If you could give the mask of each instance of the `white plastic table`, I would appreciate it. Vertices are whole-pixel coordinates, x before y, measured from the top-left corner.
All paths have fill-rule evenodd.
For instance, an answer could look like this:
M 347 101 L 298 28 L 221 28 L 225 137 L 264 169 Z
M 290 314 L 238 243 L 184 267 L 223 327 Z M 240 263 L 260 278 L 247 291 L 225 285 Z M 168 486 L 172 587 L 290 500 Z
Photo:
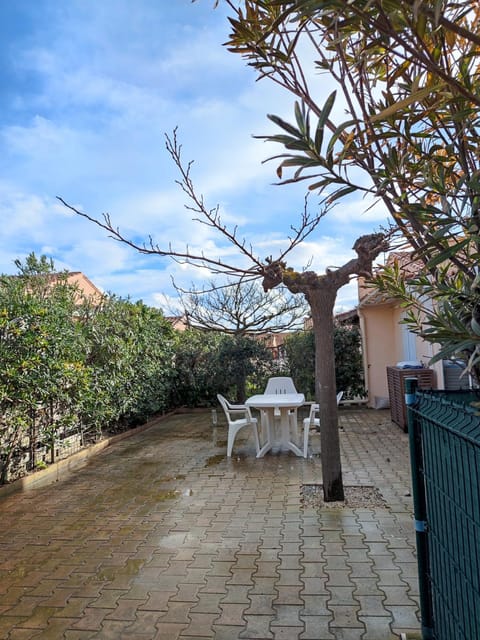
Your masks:
M 285 394 L 261 394 L 250 397 L 246 401 L 247 406 L 260 410 L 266 418 L 267 437 L 267 441 L 261 448 L 256 458 L 262 457 L 275 446 L 291 451 L 298 456 L 303 456 L 303 452 L 291 439 L 289 416 L 290 411 L 303 405 L 305 401 L 304 395 L 299 393 L 289 393 Z M 280 422 L 280 434 L 276 433 L 275 428 L 275 416 L 279 414 Z

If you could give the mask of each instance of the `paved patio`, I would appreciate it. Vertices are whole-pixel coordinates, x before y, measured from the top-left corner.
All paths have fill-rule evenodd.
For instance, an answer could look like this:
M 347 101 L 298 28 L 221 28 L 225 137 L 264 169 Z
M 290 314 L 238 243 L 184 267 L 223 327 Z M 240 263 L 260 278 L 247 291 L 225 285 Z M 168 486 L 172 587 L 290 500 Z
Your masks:
M 407 435 L 390 422 L 389 412 L 351 408 L 340 410 L 341 436 L 345 485 L 373 485 L 387 502 L 383 507 L 321 506 L 302 502 L 302 485 L 321 482 L 321 459 L 317 454 L 307 460 L 286 452 L 255 460 L 252 441 L 237 440 L 232 460 L 226 460 L 226 426 L 211 427 L 209 413 L 180 414 L 157 421 L 149 429 L 118 442 L 90 460 L 82 470 L 54 484 L 8 495 L 0 490 L 0 638 L 8 640 L 46 639 L 161 640 L 239 639 L 332 640 L 392 640 L 404 633 L 419 639 L 417 566 L 415 561 Z M 312 438 L 312 449 L 319 450 L 318 437 Z

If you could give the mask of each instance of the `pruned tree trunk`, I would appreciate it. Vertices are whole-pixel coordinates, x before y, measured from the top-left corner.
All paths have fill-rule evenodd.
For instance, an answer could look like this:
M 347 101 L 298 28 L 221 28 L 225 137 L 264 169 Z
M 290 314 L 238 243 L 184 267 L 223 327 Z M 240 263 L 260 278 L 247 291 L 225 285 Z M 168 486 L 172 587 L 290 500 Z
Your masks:
M 312 313 L 313 330 L 315 341 L 315 367 L 316 395 L 320 408 L 322 467 L 322 477 L 324 497 L 326 501 L 344 501 L 344 496 L 337 411 L 335 379 L 334 328 L 334 307 L 336 296 L 336 290 L 326 287 L 322 289 L 313 289 L 308 296 Z

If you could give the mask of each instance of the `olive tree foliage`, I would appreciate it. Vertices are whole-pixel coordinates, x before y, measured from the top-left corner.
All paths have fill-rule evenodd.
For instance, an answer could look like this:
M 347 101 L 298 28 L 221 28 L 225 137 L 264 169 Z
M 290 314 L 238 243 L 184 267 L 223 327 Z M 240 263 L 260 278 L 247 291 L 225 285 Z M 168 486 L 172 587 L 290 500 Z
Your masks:
M 207 288 L 200 290 L 193 288 L 187 292 L 175 286 L 183 316 L 191 327 L 195 327 L 210 331 L 218 331 L 231 337 L 226 343 L 232 348 L 226 350 L 223 364 L 228 370 L 235 369 L 233 375 L 236 386 L 236 401 L 242 403 L 246 400 L 248 377 L 253 374 L 252 363 L 260 364 L 260 360 L 265 366 L 267 357 L 265 348 L 257 341 L 268 334 L 288 331 L 302 326 L 308 313 L 308 306 L 302 296 L 294 296 L 284 289 L 279 288 L 265 293 L 257 280 L 236 280 L 228 279 L 225 285 L 212 281 Z
M 409 310 L 409 324 L 426 339 L 441 346 L 437 359 L 460 354 L 468 360 L 470 370 L 478 376 L 480 369 L 480 279 L 478 273 L 480 235 L 479 122 L 480 7 L 477 1 L 429 0 L 357 0 L 353 3 L 346 0 L 247 0 L 238 4 L 225 0 L 232 10 L 229 49 L 244 56 L 262 77 L 280 84 L 296 97 L 294 125 L 272 115 L 282 133 L 267 137 L 285 148 L 278 158 L 277 174 L 283 182 L 305 180 L 309 188 L 324 195 L 330 203 L 352 193 L 364 194 L 371 202 L 382 201 L 418 267 L 405 284 L 405 272 L 396 263 L 377 278 L 376 285 L 386 293 L 402 299 Z M 316 97 L 319 73 L 336 82 L 336 91 L 319 101 Z M 340 93 L 347 116 L 333 118 Z M 314 65 L 316 76 L 306 73 Z

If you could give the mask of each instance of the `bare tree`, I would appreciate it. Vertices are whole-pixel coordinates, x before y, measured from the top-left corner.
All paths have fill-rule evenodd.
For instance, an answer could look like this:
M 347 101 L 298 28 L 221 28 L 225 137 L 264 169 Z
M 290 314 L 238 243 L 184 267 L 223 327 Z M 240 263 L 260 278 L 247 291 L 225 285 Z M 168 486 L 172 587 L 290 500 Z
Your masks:
M 255 352 L 255 348 L 269 348 L 265 340 L 269 334 L 283 332 L 303 326 L 304 320 L 308 314 L 308 305 L 303 296 L 296 296 L 281 288 L 265 293 L 257 279 L 240 279 L 235 281 L 231 278 L 224 284 L 212 281 L 202 291 L 193 287 L 189 290 L 184 290 L 173 283 L 178 296 L 179 304 L 189 327 L 230 334 L 236 349 L 237 357 L 243 360 L 243 356 L 250 360 Z M 238 367 L 236 379 L 237 401 L 243 403 L 246 398 L 246 372 L 244 368 Z
M 178 296 L 178 303 L 190 325 L 210 330 L 239 335 L 257 336 L 269 333 L 278 333 L 301 328 L 310 311 L 304 298 L 292 294 L 285 289 L 279 288 L 265 294 L 257 279 L 250 280 L 240 279 L 236 281 L 230 278 L 224 285 L 212 280 L 207 287 L 200 289 L 193 287 L 187 291 L 173 283 Z

